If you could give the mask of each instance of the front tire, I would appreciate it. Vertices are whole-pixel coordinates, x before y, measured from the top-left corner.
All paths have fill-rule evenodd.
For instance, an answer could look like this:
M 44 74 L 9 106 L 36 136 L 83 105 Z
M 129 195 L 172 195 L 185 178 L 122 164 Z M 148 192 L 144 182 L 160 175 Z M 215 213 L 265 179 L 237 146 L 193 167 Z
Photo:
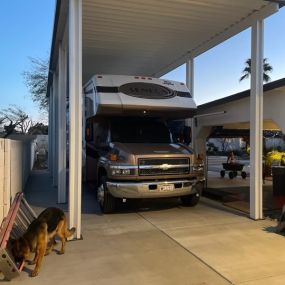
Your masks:
M 103 213 L 111 213 L 115 211 L 116 205 L 116 198 L 111 195 L 108 191 L 106 183 L 106 176 L 102 176 L 100 179 L 99 187 L 97 189 L 97 200 L 101 209 Z
M 200 194 L 198 193 L 193 194 L 184 196 L 182 196 L 180 198 L 183 205 L 184 206 L 189 207 L 193 207 L 197 205 L 200 199 Z

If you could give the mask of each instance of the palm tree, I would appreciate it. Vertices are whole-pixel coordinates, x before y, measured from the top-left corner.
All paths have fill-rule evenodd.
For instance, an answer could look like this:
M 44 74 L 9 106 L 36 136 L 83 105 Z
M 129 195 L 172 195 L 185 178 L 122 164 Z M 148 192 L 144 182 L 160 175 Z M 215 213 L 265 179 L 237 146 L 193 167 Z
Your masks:
M 272 72 L 273 68 L 267 61 L 267 58 L 264 58 L 263 61 L 263 81 L 266 83 L 270 81 L 271 79 L 269 75 L 267 74 L 270 72 Z M 246 65 L 242 72 L 243 74 L 239 80 L 240 82 L 245 79 L 250 77 L 251 71 L 251 60 L 250 58 L 246 60 L 245 65 Z

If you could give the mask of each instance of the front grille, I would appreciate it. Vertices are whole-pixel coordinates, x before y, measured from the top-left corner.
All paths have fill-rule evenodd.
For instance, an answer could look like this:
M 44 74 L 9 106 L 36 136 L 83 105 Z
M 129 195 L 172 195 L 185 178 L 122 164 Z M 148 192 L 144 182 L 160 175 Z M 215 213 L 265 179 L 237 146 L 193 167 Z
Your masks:
M 188 174 L 189 172 L 189 168 L 185 168 L 187 167 L 183 168 L 174 168 L 166 170 L 156 169 L 140 169 L 139 174 L 142 175 L 155 175 L 153 176 L 160 175 L 170 175 L 179 174 L 177 175 L 184 174 Z
M 188 164 L 189 166 L 189 158 L 147 158 L 143 159 L 139 159 L 139 166 L 144 165 L 160 165 L 164 164 L 177 165 Z
M 190 164 L 189 158 L 153 158 L 149 159 L 139 159 L 139 175 L 144 176 L 149 176 L 170 175 L 182 175 L 189 174 L 190 168 L 189 166 Z

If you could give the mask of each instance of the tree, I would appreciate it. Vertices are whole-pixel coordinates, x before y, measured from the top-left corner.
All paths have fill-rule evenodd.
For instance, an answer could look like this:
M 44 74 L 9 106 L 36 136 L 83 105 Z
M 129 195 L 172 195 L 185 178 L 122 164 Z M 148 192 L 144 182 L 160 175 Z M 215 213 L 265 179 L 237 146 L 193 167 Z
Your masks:
M 30 57 L 31 66 L 31 70 L 23 72 L 23 76 L 27 87 L 32 96 L 32 100 L 38 104 L 41 111 L 47 112 L 48 110 L 48 98 L 46 97 L 48 78 L 49 64 L 49 60 L 47 59 L 34 58 Z
M 4 137 L 7 137 L 14 132 L 18 132 L 23 134 L 27 134 L 28 130 L 33 124 L 32 120 L 29 117 L 21 108 L 15 105 L 11 105 L 9 108 L 0 110 L 1 122 L 4 126 L 5 133 L 6 133 Z
M 48 133 L 48 126 L 42 123 L 36 123 L 36 124 L 30 127 L 28 131 L 28 133 L 34 135 L 43 134 L 47 135 Z
M 263 81 L 266 83 L 270 81 L 271 79 L 268 73 L 273 71 L 273 67 L 268 63 L 267 58 L 264 58 L 263 61 Z M 251 73 L 251 58 L 247 59 L 245 63 L 245 67 L 242 72 L 243 74 L 239 80 L 240 82 L 245 79 L 249 78 L 249 77 Z
M 0 125 L 1 127 L 4 123 L 6 119 L 5 116 L 1 115 L 0 120 Z

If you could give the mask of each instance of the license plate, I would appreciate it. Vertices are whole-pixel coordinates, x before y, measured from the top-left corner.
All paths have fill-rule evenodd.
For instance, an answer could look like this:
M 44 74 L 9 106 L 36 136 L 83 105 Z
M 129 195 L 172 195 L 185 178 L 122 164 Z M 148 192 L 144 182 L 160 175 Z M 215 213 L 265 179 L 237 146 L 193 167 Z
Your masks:
M 158 187 L 159 191 L 164 192 L 169 191 L 173 191 L 174 189 L 174 184 L 160 184 L 162 185 L 158 185 Z

